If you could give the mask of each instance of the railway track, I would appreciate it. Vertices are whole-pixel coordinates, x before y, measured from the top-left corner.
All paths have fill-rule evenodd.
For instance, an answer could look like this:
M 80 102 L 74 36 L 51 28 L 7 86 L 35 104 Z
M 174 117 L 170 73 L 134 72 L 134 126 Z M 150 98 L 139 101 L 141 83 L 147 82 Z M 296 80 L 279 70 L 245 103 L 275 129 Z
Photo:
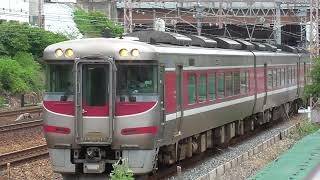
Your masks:
M 183 160 L 169 166 L 165 165 L 159 166 L 159 170 L 154 174 L 149 176 L 147 180 L 167 179 L 167 178 L 171 179 L 173 177 L 177 178 L 177 166 L 183 167 L 182 168 L 182 172 L 185 171 L 192 171 L 193 167 L 196 165 L 198 165 L 206 159 L 210 158 L 211 157 L 216 157 L 213 159 L 218 159 L 216 158 L 220 156 L 224 156 L 223 151 L 227 150 L 230 146 L 232 150 L 233 149 L 235 145 L 236 146 L 246 142 L 246 141 L 250 141 L 251 138 L 255 137 L 264 132 L 269 131 L 275 128 L 281 123 L 286 123 L 284 121 L 278 122 L 266 126 L 262 126 L 258 128 L 254 131 L 246 134 L 242 136 L 237 137 L 231 140 L 226 144 L 218 146 L 212 149 L 210 149 L 202 153 L 196 154 L 191 158 Z M 297 127 L 298 126 L 300 122 L 295 122 L 297 123 L 292 124 Z M 275 130 L 274 134 L 279 134 L 280 132 Z M 293 118 L 295 117 L 290 117 Z
M 0 168 L 7 166 L 7 163 L 13 164 L 26 161 L 32 159 L 38 158 L 44 156 L 48 156 L 48 152 L 47 145 L 41 145 L 37 146 L 21 150 L 3 154 L 0 154 Z
M 13 116 L 25 113 L 41 113 L 42 109 L 41 107 L 37 106 L 33 107 L 31 107 L 20 109 L 10 111 L 6 111 L 0 112 L 0 117 L 4 117 Z
M 18 123 L 6 125 L 0 126 L 0 133 L 8 132 L 10 131 L 23 129 L 28 128 L 40 126 L 43 124 L 43 120 L 32 120 L 34 121 L 30 121 Z

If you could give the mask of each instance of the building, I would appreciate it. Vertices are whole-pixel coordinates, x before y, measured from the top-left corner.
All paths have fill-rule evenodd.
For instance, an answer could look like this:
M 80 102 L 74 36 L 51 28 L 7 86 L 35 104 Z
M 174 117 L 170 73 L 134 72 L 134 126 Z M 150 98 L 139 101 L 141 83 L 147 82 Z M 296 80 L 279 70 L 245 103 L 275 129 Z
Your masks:
M 29 0 L 1 0 L 0 7 L 0 18 L 1 20 L 12 21 L 24 22 L 28 23 L 29 21 L 29 7 L 30 3 Z

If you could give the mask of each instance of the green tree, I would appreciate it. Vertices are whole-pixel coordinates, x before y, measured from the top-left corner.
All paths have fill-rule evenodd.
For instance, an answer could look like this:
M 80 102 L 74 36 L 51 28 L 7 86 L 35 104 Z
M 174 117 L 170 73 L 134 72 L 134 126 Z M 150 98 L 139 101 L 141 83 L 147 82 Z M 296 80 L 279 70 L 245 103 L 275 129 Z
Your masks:
M 120 36 L 123 32 L 123 27 L 105 17 L 105 15 L 99 12 L 89 12 L 89 13 L 83 10 L 76 10 L 74 13 L 74 20 L 77 26 L 81 33 L 85 35 L 87 37 L 104 37 L 109 36 L 113 37 Z
M 2 49 L 0 45 L 0 47 L 2 54 L 0 54 L 1 55 L 8 55 L 13 56 L 16 52 L 21 51 L 26 51 L 26 52 L 30 50 L 30 45 L 28 40 L 27 31 L 23 30 L 23 34 L 18 30 L 17 26 L 23 26 L 18 23 L 12 22 L 4 22 L 0 24 L 0 44 L 2 45 Z
M 66 36 L 59 34 L 54 33 L 46 31 L 37 27 L 35 28 L 29 27 L 30 34 L 28 34 L 29 42 L 32 48 L 30 49 L 30 53 L 31 53 L 36 57 L 42 57 L 43 53 L 43 50 L 49 45 L 60 42 L 68 40 Z
M 305 97 L 309 97 L 311 93 L 313 97 L 320 97 L 320 58 L 318 58 L 313 61 L 313 63 L 312 68 L 310 74 L 306 74 L 312 79 L 312 84 L 306 86 L 305 89 Z
M 67 40 L 65 36 L 46 31 L 40 28 L 36 27 L 32 27 L 27 24 L 23 24 L 15 22 L 2 22 L 0 25 L 0 56 L 7 56 L 5 55 L 14 56 L 18 52 L 27 52 L 32 54 L 36 58 L 40 58 L 45 47 L 49 46 L 48 45 Z

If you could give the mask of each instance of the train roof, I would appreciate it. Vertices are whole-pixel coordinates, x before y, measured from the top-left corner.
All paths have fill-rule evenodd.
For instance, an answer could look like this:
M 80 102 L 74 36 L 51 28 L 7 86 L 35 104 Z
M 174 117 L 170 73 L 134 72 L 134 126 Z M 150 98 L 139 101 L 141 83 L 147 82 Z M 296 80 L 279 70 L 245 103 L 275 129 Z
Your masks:
M 273 46 L 269 44 L 255 43 L 237 39 L 238 40 L 232 40 L 225 38 L 215 38 L 213 41 L 208 38 L 199 36 L 186 36 L 175 33 L 159 32 L 146 33 L 144 37 L 142 32 L 136 32 L 122 39 L 116 38 L 92 38 L 66 41 L 54 44 L 47 47 L 44 51 L 43 60 L 48 61 L 73 60 L 89 56 L 94 57 L 111 57 L 117 60 L 158 60 L 161 55 L 179 55 L 184 57 L 190 55 L 199 56 L 223 56 L 228 57 L 235 56 L 240 57 L 253 56 L 252 51 L 256 56 L 263 57 L 281 57 L 286 56 L 287 58 L 292 57 L 297 57 L 299 52 L 303 57 L 307 56 L 306 52 L 290 46 L 282 46 L 282 51 L 277 50 L 278 47 Z M 128 56 L 120 56 L 120 50 L 125 49 L 130 53 L 133 49 L 137 49 L 141 53 L 137 56 L 133 56 L 129 54 Z M 72 56 L 66 56 L 68 48 L 73 50 Z M 60 55 L 57 55 L 57 50 L 60 50 Z M 217 45 L 220 48 L 216 48 Z
M 253 50 L 260 51 L 277 52 L 279 49 L 282 52 L 287 52 L 296 54 L 299 53 L 309 53 L 304 50 L 299 50 L 298 48 L 286 45 L 275 46 L 267 43 L 255 42 L 249 42 L 245 40 L 241 39 L 235 39 L 235 40 L 227 38 L 221 37 L 212 37 L 210 38 L 202 36 L 190 35 L 184 35 L 176 33 L 169 32 L 153 31 L 140 31 L 127 34 L 128 37 L 134 37 L 139 38 L 139 41 L 146 42 L 152 44 L 167 44 L 170 46 L 189 46 L 194 45 L 206 48 L 210 48 L 214 49 L 217 47 L 223 49 L 242 50 L 251 51 Z
M 178 54 L 199 55 L 224 55 L 249 56 L 253 56 L 253 54 L 251 53 L 253 52 L 258 56 L 297 56 L 297 54 L 288 52 L 280 51 L 275 52 L 271 51 L 264 51 L 252 50 L 252 52 L 251 51 L 243 50 L 225 49 L 221 48 L 206 48 L 195 46 L 179 46 L 167 44 L 156 44 L 158 45 L 154 45 L 156 50 L 159 54 Z

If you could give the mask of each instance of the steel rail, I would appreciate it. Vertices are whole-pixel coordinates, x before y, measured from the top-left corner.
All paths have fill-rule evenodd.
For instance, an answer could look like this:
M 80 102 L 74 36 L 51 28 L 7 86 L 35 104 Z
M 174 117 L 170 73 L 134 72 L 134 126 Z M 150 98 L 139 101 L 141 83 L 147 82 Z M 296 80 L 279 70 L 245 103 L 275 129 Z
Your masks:
M 39 120 L 37 120 L 24 122 L 12 124 L 0 126 L 0 133 L 8 132 L 11 131 L 16 130 L 29 128 L 34 127 L 41 126 L 43 124 L 43 120 L 41 119 Z
M 40 113 L 42 110 L 42 108 L 38 106 L 30 108 L 26 108 L 20 109 L 10 111 L 6 111 L 0 112 L 0 117 L 4 117 L 17 115 L 25 113 Z
M 25 149 L 7 153 L 3 154 L 0 154 L 0 168 L 7 166 L 8 163 L 12 164 L 25 161 L 28 160 L 38 158 L 44 156 L 48 156 L 48 152 L 47 145 L 40 145 L 38 146 L 37 146 Z

